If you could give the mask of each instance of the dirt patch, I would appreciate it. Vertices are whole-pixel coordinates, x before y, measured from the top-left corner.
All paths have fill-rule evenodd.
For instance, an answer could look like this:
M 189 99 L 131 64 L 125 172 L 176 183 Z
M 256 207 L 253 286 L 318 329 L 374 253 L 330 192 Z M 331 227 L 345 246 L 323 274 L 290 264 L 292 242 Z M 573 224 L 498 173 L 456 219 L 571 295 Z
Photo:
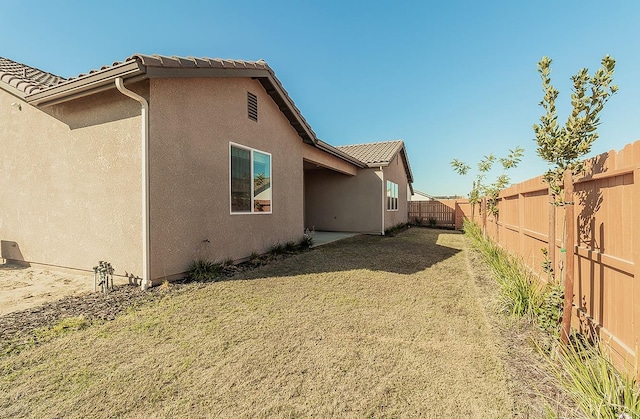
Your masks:
M 84 294 L 93 290 L 93 277 L 88 275 L 75 275 L 28 267 L 27 268 L 15 265 L 4 264 L 0 266 L 0 317 L 9 313 L 24 310 L 39 306 L 46 303 L 60 299 L 66 296 Z

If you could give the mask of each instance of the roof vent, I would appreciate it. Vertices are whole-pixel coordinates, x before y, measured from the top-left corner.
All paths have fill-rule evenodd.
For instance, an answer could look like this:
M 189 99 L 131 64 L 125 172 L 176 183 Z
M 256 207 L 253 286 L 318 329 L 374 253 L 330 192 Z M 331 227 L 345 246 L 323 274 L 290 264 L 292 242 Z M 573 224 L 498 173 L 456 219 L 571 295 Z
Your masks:
M 249 92 L 247 92 L 248 114 L 248 118 L 252 120 L 257 122 L 258 120 L 258 111 L 257 96 Z

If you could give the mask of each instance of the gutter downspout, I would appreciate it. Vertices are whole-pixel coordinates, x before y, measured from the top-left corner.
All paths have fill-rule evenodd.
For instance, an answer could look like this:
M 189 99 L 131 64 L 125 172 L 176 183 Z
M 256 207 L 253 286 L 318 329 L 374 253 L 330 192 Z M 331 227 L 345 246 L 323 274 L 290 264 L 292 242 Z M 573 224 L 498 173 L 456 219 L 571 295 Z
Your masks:
M 148 155 L 149 149 L 149 117 L 148 112 L 149 106 L 147 101 L 141 96 L 125 87 L 123 81 L 122 77 L 116 77 L 115 82 L 116 88 L 123 94 L 137 101 L 141 104 L 141 119 L 142 117 L 141 130 L 142 137 L 141 146 L 142 194 L 142 277 L 140 283 L 142 291 L 148 289 L 152 284 L 149 278 L 150 240 L 149 226 L 150 220 L 149 165 Z
M 383 167 L 381 166 L 378 168 L 380 169 L 382 190 L 382 224 L 381 235 L 385 236 L 385 216 L 386 204 L 385 206 L 386 200 L 386 188 L 385 184 Z

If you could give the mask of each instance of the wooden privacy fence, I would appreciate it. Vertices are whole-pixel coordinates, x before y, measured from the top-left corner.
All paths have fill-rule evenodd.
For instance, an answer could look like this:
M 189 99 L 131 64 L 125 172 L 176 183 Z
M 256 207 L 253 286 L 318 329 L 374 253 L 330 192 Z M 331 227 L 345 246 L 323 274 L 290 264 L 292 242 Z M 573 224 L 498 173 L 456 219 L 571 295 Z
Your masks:
M 595 333 L 614 350 L 617 363 L 632 366 L 639 377 L 638 348 L 640 333 L 640 140 L 618 152 L 612 151 L 588 160 L 586 175 L 575 182 L 573 223 L 576 231 L 576 243 L 566 246 L 567 255 L 573 254 L 574 272 L 573 326 L 584 333 Z M 541 249 L 548 247 L 550 209 L 556 212 L 556 240 L 551 249 L 559 262 L 562 251 L 563 208 L 550 206 L 547 184 L 538 177 L 512 186 L 500 192 L 498 203 L 499 217 L 487 216 L 485 228 L 488 235 L 508 251 L 518 256 L 543 279 L 548 278 L 542 268 L 545 258 Z M 554 270 L 560 270 L 557 262 Z
M 410 222 L 419 222 L 423 225 L 433 225 L 439 227 L 454 228 L 458 230 L 461 229 L 463 220 L 470 210 L 470 206 L 468 200 L 464 199 L 461 200 L 447 199 L 442 200 L 420 201 L 410 201 L 408 207 L 408 217 Z
M 431 201 L 413 201 L 409 202 L 409 220 L 418 224 L 427 225 L 451 227 L 455 226 L 455 209 L 448 205 L 436 200 Z

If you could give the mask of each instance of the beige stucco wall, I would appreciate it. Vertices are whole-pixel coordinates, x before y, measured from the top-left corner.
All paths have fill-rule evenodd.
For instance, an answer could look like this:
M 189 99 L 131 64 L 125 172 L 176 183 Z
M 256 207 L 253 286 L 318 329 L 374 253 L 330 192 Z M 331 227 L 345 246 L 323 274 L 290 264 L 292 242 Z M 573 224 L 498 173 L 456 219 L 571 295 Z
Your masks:
M 398 210 L 390 211 L 386 210 L 386 200 L 385 203 L 385 229 L 401 223 L 407 222 L 408 218 L 407 193 L 408 182 L 405 168 L 402 160 L 401 153 L 398 153 L 395 158 L 391 161 L 389 165 L 383 168 L 384 172 L 385 189 L 387 180 L 394 182 L 398 185 Z
M 156 280 L 185 271 L 192 260 L 206 257 L 213 261 L 245 258 L 253 252 L 263 253 L 273 244 L 300 239 L 303 234 L 303 142 L 258 81 L 242 78 L 193 79 L 151 79 L 150 103 L 151 135 L 150 153 L 151 197 L 151 278 Z M 230 214 L 229 179 L 229 146 L 231 142 L 272 154 L 272 185 L 273 191 L 272 214 Z M 258 123 L 247 118 L 247 90 L 258 97 Z
M 0 163 L 0 237 L 4 259 L 21 259 L 34 263 L 90 271 L 101 259 L 112 263 L 117 273 L 131 272 L 141 274 L 140 204 L 140 106 L 115 90 L 42 109 L 36 108 L 0 89 L 0 148 L 2 152 Z M 20 103 L 22 110 L 18 110 L 12 103 Z
M 316 230 L 376 233 L 382 233 L 382 189 L 380 177 L 382 173 L 377 169 L 359 169 L 356 176 L 349 176 L 325 169 L 305 170 L 305 226 Z

